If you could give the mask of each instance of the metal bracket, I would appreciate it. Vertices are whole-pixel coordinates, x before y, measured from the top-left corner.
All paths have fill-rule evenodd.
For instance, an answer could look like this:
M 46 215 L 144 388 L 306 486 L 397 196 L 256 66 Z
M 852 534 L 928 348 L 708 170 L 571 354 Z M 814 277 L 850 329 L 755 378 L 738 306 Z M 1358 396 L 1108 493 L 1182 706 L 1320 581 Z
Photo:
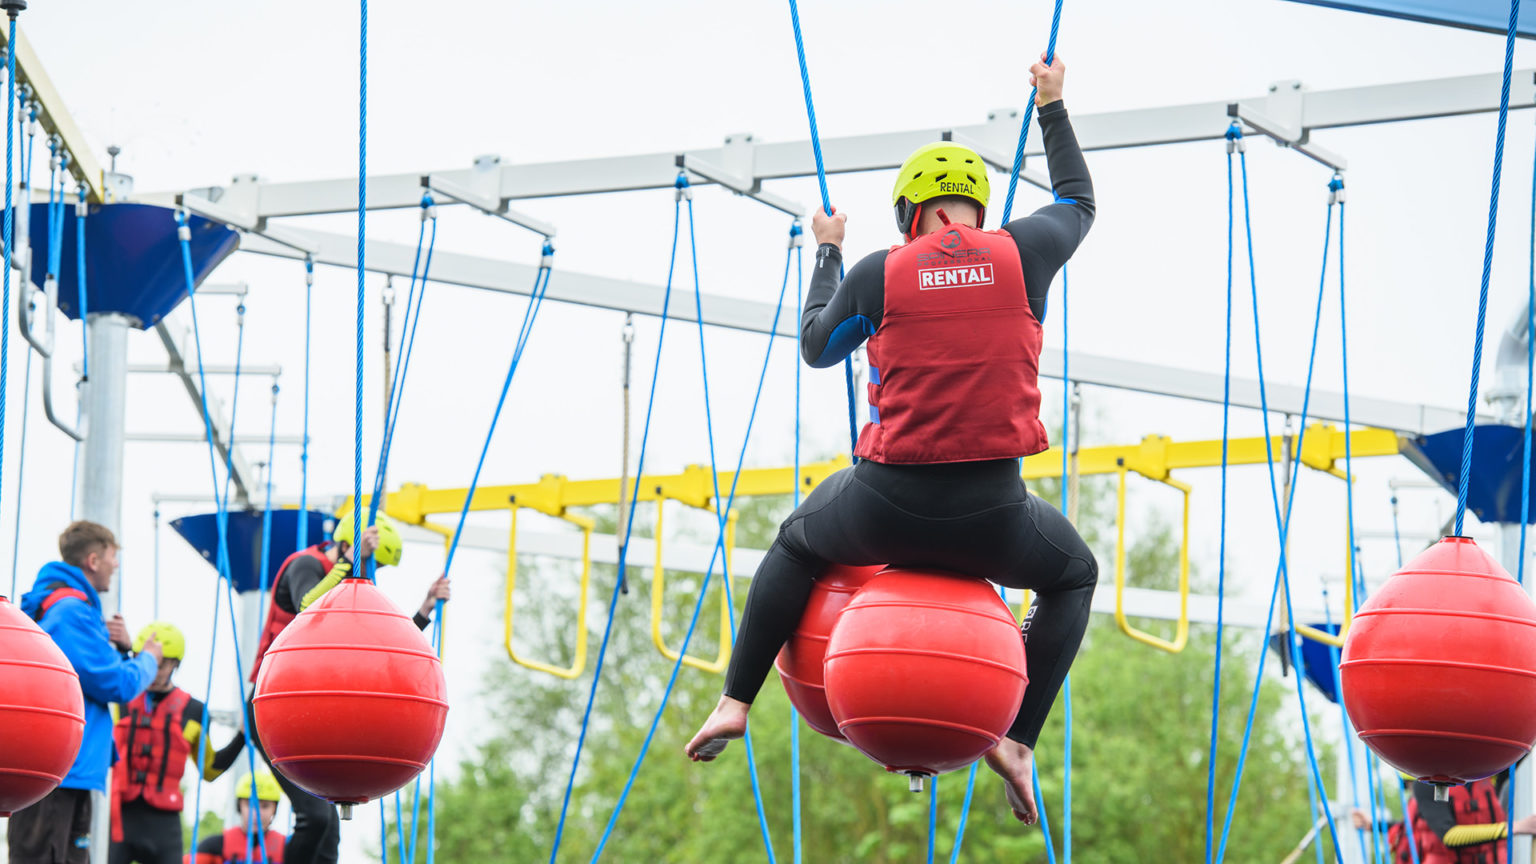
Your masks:
M 45 281 L 43 290 L 45 307 L 44 316 L 44 334 L 40 342 L 33 334 L 31 303 L 25 299 L 17 304 L 18 325 L 24 339 L 43 359 L 42 380 L 42 398 L 45 414 L 50 423 L 77 442 L 84 440 L 88 418 L 81 417 L 77 428 L 66 423 L 60 419 L 53 406 L 52 379 L 53 353 L 57 305 L 57 281 L 50 275 Z M 24 282 L 29 288 L 31 283 Z
M 738 133 L 726 137 L 723 156 L 728 165 L 716 165 L 695 155 L 684 153 L 678 156 L 676 162 L 677 167 L 743 195 L 796 218 L 803 218 L 807 213 L 805 206 L 795 201 L 762 189 L 761 179 L 755 177 L 755 146 L 751 133 Z
M 478 209 L 487 214 L 504 220 L 552 239 L 557 233 L 553 225 L 510 209 L 506 201 L 496 196 L 485 195 L 443 178 L 430 175 L 421 176 L 421 186 L 446 198 Z
M 1280 146 L 1292 149 L 1336 171 L 1347 170 L 1347 161 L 1343 156 L 1310 142 L 1310 131 L 1301 125 L 1301 97 L 1298 81 L 1294 90 L 1287 85 L 1283 90 L 1296 96 L 1282 100 L 1273 97 L 1265 107 L 1277 104 L 1290 115 L 1283 119 L 1239 102 L 1229 103 L 1228 116 L 1246 125 L 1255 131 L 1272 139 Z M 1282 90 L 1273 90 L 1277 95 Z

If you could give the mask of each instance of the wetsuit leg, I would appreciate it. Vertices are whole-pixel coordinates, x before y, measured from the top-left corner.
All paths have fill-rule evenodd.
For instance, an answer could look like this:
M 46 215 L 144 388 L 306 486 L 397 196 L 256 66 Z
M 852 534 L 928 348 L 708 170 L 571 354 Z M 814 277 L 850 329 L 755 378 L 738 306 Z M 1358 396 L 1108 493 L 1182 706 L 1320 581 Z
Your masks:
M 152 807 L 140 799 L 122 804 L 121 814 L 124 842 L 112 842 L 109 848 L 109 864 L 179 864 L 182 860 L 182 835 L 181 814 Z
M 286 795 L 294 814 L 294 832 L 285 847 L 285 860 L 291 864 L 336 864 L 339 859 L 339 817 L 335 805 L 308 792 L 297 786 L 272 764 L 261 743 L 258 730 L 253 722 L 249 731 L 249 741 L 272 769 L 273 774 Z M 246 716 L 254 718 L 254 710 Z
M 1032 747 L 1085 632 L 1098 568 L 1090 551 L 1063 516 L 1026 491 L 1013 460 L 987 462 L 891 466 L 867 461 L 838 473 L 816 489 L 786 521 L 754 577 L 727 679 L 726 695 L 749 703 L 755 697 L 777 653 L 800 619 L 814 580 L 830 562 L 853 565 L 874 564 L 942 569 L 989 579 L 1007 587 L 1033 589 L 1038 596 L 1024 629 L 1030 686 L 1009 737 Z

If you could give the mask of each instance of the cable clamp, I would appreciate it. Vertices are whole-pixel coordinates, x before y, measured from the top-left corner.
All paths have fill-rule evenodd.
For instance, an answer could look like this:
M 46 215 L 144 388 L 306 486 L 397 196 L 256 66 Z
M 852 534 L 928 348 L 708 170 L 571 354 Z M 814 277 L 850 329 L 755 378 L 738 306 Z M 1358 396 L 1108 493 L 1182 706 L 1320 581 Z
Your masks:
M 177 232 L 178 240 L 182 242 L 190 242 L 191 234 L 185 209 L 179 208 L 175 212 L 174 217 L 178 227 Z
M 244 323 L 244 319 L 246 312 L 245 304 L 241 303 L 236 306 L 237 320 L 237 327 L 243 327 Z
M 1336 172 L 1328 184 L 1328 188 L 1330 192 L 1329 199 L 1329 205 L 1345 203 L 1346 199 L 1345 186 L 1343 176 L 1341 173 Z
M 541 253 L 540 267 L 546 269 L 551 268 L 553 263 L 553 257 L 555 249 L 551 241 L 547 238 L 542 248 Z
M 420 204 L 422 210 L 421 217 L 421 221 L 425 222 L 429 219 L 435 220 L 437 216 L 435 205 L 435 201 L 429 191 L 424 191 Z
M 789 248 L 793 249 L 803 247 L 803 242 L 804 230 L 800 220 L 795 218 L 789 231 Z
M 691 186 L 685 173 L 680 172 L 674 184 L 676 189 L 675 200 L 680 202 L 686 200 L 692 201 L 692 195 Z

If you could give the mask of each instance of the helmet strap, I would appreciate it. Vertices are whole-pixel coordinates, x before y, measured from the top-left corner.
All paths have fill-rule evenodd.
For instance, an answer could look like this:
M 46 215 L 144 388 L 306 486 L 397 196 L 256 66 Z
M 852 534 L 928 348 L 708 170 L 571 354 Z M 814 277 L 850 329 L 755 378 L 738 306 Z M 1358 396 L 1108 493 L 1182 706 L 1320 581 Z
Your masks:
M 951 223 L 945 212 L 942 208 L 937 208 L 935 212 L 940 220 L 945 226 L 949 226 Z
M 916 238 L 921 220 L 922 212 L 922 204 L 913 204 L 911 216 L 907 223 L 905 235 L 905 239 L 910 242 Z

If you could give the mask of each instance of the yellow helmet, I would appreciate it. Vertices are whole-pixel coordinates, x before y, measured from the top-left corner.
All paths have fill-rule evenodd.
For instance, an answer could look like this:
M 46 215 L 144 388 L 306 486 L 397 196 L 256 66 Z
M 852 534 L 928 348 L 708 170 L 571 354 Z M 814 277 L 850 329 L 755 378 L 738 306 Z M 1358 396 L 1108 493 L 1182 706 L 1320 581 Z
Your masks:
M 182 660 L 185 656 L 185 636 L 175 625 L 161 621 L 156 621 L 145 626 L 137 635 L 134 641 L 134 652 L 140 652 L 151 635 L 155 636 L 161 644 L 164 659 Z
M 394 521 L 382 513 L 378 513 L 375 523 L 379 531 L 379 543 L 373 555 L 376 564 L 382 566 L 399 564 L 403 553 L 403 541 Z M 333 540 L 338 543 L 354 544 L 352 513 L 349 511 L 338 515 L 333 533 Z
M 898 225 L 904 235 L 910 238 L 916 225 L 919 206 L 925 201 L 944 196 L 958 195 L 976 201 L 984 213 L 989 200 L 990 186 L 984 161 L 974 150 L 952 142 L 942 141 L 920 147 L 907 158 L 899 170 L 893 189 L 892 203 L 896 208 Z
M 247 799 L 254 797 L 261 801 L 279 802 L 282 797 L 282 789 L 272 772 L 263 769 L 245 777 L 239 783 L 237 787 L 239 798 Z

